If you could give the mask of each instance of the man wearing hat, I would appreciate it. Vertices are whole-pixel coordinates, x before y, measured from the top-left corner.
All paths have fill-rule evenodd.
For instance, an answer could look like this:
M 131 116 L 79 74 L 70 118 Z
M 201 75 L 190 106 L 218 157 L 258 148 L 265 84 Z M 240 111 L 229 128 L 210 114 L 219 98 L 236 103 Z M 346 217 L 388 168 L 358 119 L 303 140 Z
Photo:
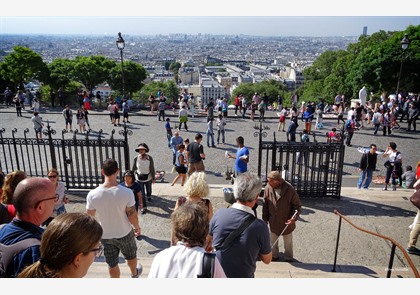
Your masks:
M 271 171 L 266 178 L 268 182 L 264 190 L 264 196 L 262 214 L 262 219 L 269 225 L 272 248 L 272 257 L 273 261 L 279 260 L 279 248 L 278 243 L 280 235 L 283 235 L 284 247 L 284 261 L 289 262 L 293 261 L 293 248 L 292 233 L 296 227 L 295 223 L 301 212 L 301 201 L 297 192 L 291 184 L 282 178 L 279 171 Z

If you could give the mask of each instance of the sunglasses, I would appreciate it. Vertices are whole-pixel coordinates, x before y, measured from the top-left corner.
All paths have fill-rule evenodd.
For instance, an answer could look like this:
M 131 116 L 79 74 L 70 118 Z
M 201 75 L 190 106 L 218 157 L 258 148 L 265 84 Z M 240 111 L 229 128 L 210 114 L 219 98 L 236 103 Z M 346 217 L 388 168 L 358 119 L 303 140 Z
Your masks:
M 57 202 L 59 198 L 59 195 L 57 194 L 56 193 L 54 197 L 47 198 L 40 200 L 36 203 L 34 207 L 37 208 L 41 202 L 49 200 L 54 200 L 54 202 Z
M 59 175 L 48 175 L 49 180 L 50 179 L 59 177 L 57 176 Z
M 96 248 L 93 249 L 87 251 L 89 252 L 93 252 L 95 253 L 95 257 L 100 257 L 102 255 L 104 248 L 103 250 L 103 245 L 99 245 L 99 246 L 100 247 Z

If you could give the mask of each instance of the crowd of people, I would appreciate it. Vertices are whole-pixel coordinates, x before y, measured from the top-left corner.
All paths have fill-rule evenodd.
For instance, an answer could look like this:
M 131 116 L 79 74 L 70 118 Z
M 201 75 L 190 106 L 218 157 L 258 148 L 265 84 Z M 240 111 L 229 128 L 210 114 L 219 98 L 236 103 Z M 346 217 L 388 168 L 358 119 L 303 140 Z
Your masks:
M 225 157 L 235 159 L 235 178 L 233 184 L 234 204 L 226 208 L 214 210 L 210 199 L 204 164 L 206 156 L 202 142 L 203 135 L 196 132 L 193 142 L 187 142 L 178 134 L 182 123 L 187 132 L 188 101 L 181 100 L 181 108 L 178 129 L 173 133 L 161 105 L 157 104 L 158 120 L 164 120 L 167 134 L 165 142 L 172 152 L 174 169 L 178 174 L 170 185 L 175 185 L 180 178 L 186 194 L 177 199 L 171 217 L 171 227 L 170 247 L 155 255 L 148 278 L 170 278 L 203 277 L 206 253 L 213 253 L 213 272 L 209 276 L 221 278 L 251 278 L 255 276 L 256 264 L 259 260 L 266 264 L 276 261 L 296 262 L 293 252 L 293 234 L 303 206 L 296 190 L 278 171 L 271 171 L 267 176 L 267 184 L 264 190 L 261 178 L 248 171 L 250 153 L 242 136 L 236 137 L 236 154 L 228 153 Z M 138 260 L 136 240 L 141 234 L 138 212 L 145 215 L 148 203 L 154 202 L 152 191 L 156 178 L 155 164 L 147 143 L 141 142 L 135 150 L 138 154 L 133 158 L 131 170 L 125 171 L 123 182 L 116 181 L 121 171 L 115 159 L 106 159 L 102 164 L 103 183 L 88 193 L 86 200 L 86 213 L 67 213 L 65 206 L 69 201 L 57 170 L 52 168 L 47 171 L 47 178 L 29 177 L 22 170 L 1 176 L 2 198 L 0 221 L 5 225 L 0 230 L 0 244 L 11 246 L 29 238 L 31 243 L 12 257 L 6 268 L 6 277 L 34 278 L 49 277 L 69 278 L 85 276 L 94 259 L 103 253 L 111 279 L 121 277 L 118 259 L 121 253 L 126 261 L 132 278 L 137 278 L 142 274 L 143 266 Z M 279 122 L 278 131 L 284 131 L 287 117 L 290 121 L 287 131 L 289 141 L 296 141 L 296 132 L 299 120 L 304 123 L 302 142 L 308 142 L 312 129 L 312 121 L 316 119 L 315 129 L 322 129 L 322 115 L 327 110 L 322 101 L 304 103 L 297 109 L 297 97 L 289 112 L 279 97 L 276 107 L 279 112 Z M 345 132 L 346 144 L 351 147 L 352 133 L 373 124 L 377 133 L 375 113 L 382 113 L 379 121 L 386 135 L 390 128 L 398 128 L 397 115 L 392 118 L 395 107 L 384 102 L 371 112 L 362 110 L 368 103 L 361 91 L 361 102 L 348 113 L 348 119 L 340 128 Z M 385 190 L 389 187 L 396 191 L 397 186 L 418 189 L 415 183 L 420 177 L 420 161 L 414 173 L 412 166 L 407 165 L 403 172 L 403 156 L 397 149 L 396 142 L 391 142 L 383 154 L 386 169 Z M 218 99 L 207 113 L 207 148 L 215 146 L 213 123 L 216 112 L 217 144 L 225 143 L 224 133 L 228 108 L 225 99 Z M 376 166 L 378 153 L 376 144 L 371 144 L 368 151 L 363 153 L 360 161 L 357 188 L 369 189 Z M 269 107 L 267 94 L 255 93 L 250 104 L 251 120 L 255 119 L 256 109 L 264 121 L 264 113 Z M 88 124 L 89 97 L 84 92 L 80 107 L 76 115 L 81 133 Z M 407 253 L 419 255 L 420 251 L 415 246 L 420 228 L 417 220 L 411 234 Z M 109 105 L 111 123 L 116 126 L 120 124 L 119 105 L 113 99 Z M 332 110 L 338 114 L 345 113 L 345 96 L 337 94 Z M 62 112 L 65 122 L 66 130 L 71 132 L 73 112 L 67 104 Z M 408 131 L 415 130 L 416 121 L 410 112 L 415 104 L 412 99 L 407 105 Z M 344 140 L 334 127 L 328 134 L 327 140 L 337 142 Z M 255 209 L 263 190 L 262 218 L 257 218 Z M 235 115 L 244 110 L 243 98 L 239 96 L 235 103 Z M 35 133 L 42 139 L 42 122 L 34 118 Z M 160 93 L 156 96 L 161 100 L 164 95 Z M 387 115 L 389 123 L 383 123 Z M 128 115 L 123 119 L 128 123 Z M 282 243 L 284 251 L 279 250 Z

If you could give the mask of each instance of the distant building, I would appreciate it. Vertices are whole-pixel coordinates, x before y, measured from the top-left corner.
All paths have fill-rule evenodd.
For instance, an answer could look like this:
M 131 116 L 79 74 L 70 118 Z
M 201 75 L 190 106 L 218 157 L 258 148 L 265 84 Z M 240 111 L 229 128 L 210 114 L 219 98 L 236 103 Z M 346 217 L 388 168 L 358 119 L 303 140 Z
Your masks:
M 366 36 L 367 35 L 367 31 L 368 27 L 366 26 L 364 26 L 363 29 L 363 35 Z

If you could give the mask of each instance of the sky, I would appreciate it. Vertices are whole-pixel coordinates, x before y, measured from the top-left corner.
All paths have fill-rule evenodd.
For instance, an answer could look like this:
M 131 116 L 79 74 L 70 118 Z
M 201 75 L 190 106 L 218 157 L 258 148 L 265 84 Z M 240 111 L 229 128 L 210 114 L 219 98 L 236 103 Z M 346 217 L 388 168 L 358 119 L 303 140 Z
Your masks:
M 350 3 L 340 3 L 339 7 L 331 6 L 329 2 L 304 0 L 299 1 L 299 10 L 295 6 L 297 2 L 288 2 L 289 6 L 279 1 L 263 0 L 254 1 L 214 0 L 206 2 L 187 0 L 173 1 L 167 0 L 149 1 L 145 4 L 140 1 L 119 0 L 110 5 L 78 0 L 69 2 L 40 0 L 35 2 L 27 0 L 20 0 L 17 7 L 12 1 L 2 4 L 0 15 L 0 34 L 109 34 L 114 35 L 121 31 L 124 35 L 187 34 L 211 34 L 275 36 L 359 36 L 363 31 L 363 27 L 367 25 L 367 33 L 371 34 L 380 30 L 391 31 L 402 31 L 409 25 L 420 25 L 420 16 L 409 16 L 405 14 L 410 4 L 404 5 L 404 0 L 396 2 L 383 0 L 380 7 L 363 1 L 355 0 Z

